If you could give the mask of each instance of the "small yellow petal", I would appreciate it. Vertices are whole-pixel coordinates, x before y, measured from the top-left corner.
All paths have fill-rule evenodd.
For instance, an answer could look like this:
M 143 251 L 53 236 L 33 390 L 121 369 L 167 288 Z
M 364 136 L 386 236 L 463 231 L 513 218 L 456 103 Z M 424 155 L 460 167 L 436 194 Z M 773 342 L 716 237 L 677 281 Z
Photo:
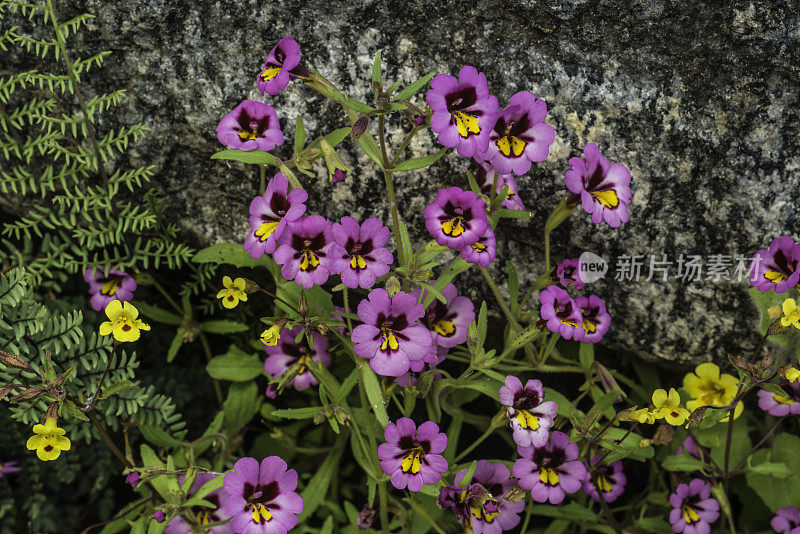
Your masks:
M 652 397 L 652 402 L 655 407 L 660 407 L 664 405 L 668 400 L 668 396 L 667 392 L 663 389 L 658 389 L 653 392 Z
M 791 315 L 797 308 L 795 300 L 791 298 L 786 298 L 788 299 L 784 300 L 782 305 L 783 313 L 787 316 Z
M 242 278 L 236 278 L 233 282 L 233 283 L 237 289 L 238 288 L 241 292 L 245 290 L 246 284 L 245 280 Z
M 680 397 L 679 393 L 674 389 L 676 388 L 670 388 L 669 395 L 669 405 L 672 406 L 677 407 L 680 403 Z
M 110 335 L 113 329 L 113 323 L 109 321 L 107 321 L 100 324 L 99 331 L 100 335 Z
M 230 288 L 233 286 L 233 282 L 231 278 L 227 275 L 223 277 L 223 286 L 226 288 Z
M 718 380 L 720 375 L 720 371 L 719 367 L 715 364 L 710 362 L 706 362 L 701 364 L 697 366 L 695 371 L 698 377 L 703 378 L 714 380 Z
M 105 309 L 105 313 L 108 318 L 112 321 L 116 319 L 121 315 L 123 308 L 121 302 L 118 300 L 111 300 Z
M 26 442 L 26 446 L 28 450 L 35 450 L 42 445 L 43 445 L 42 440 L 44 439 L 40 434 L 36 434 L 30 437 Z
M 56 441 L 56 447 L 60 449 L 61 450 L 66 451 L 70 450 L 71 446 L 71 441 L 67 438 L 63 436 L 59 436 Z
M 138 316 L 138 309 L 129 302 L 123 302 L 123 310 L 125 315 L 132 320 L 135 320 Z

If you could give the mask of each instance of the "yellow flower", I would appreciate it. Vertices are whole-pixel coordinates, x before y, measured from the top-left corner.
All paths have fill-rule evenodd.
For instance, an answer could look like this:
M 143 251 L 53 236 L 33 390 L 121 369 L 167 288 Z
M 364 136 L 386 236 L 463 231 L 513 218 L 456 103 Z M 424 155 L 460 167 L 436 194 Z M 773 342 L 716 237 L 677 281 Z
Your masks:
M 64 436 L 65 430 L 58 427 L 55 418 L 47 418 L 44 425 L 40 424 L 36 424 L 33 428 L 34 435 L 29 438 L 26 444 L 27 449 L 36 451 L 38 458 L 43 461 L 49 461 L 57 459 L 62 451 L 70 450 L 71 446 L 70 440 Z
M 632 419 L 644 424 L 653 424 L 656 420 L 661 418 L 661 416 L 654 412 L 644 408 L 630 412 L 630 416 Z
M 798 307 L 794 299 L 789 298 L 783 301 L 782 307 L 785 317 L 781 317 L 781 325 L 786 327 L 793 325 L 800 330 L 800 307 Z
M 119 342 L 132 342 L 138 340 L 140 336 L 140 330 L 149 331 L 151 327 L 138 318 L 138 311 L 133 305 L 128 302 L 123 303 L 117 300 L 113 300 L 106 306 L 105 311 L 109 321 L 103 322 L 100 326 L 99 331 L 101 335 L 106 335 L 113 334 L 113 337 Z
M 738 385 L 738 379 L 728 374 L 721 374 L 718 366 L 712 363 L 704 363 L 697 366 L 694 373 L 689 373 L 684 377 L 683 384 L 684 388 L 693 399 L 686 403 L 687 408 L 692 411 L 701 406 L 707 405 L 720 406 L 728 405 L 735 397 Z M 743 404 L 739 401 L 734 412 L 734 419 L 739 417 L 743 409 Z M 727 415 L 721 422 L 727 422 Z
M 683 424 L 689 416 L 690 412 L 684 408 L 680 407 L 680 397 L 678 393 L 674 388 L 670 388 L 669 393 L 662 389 L 655 390 L 652 396 L 652 400 L 654 407 L 654 412 L 665 419 L 668 424 L 675 426 L 679 426 Z
M 792 366 L 789 366 L 784 372 L 784 377 L 790 382 L 794 382 L 800 380 L 800 370 L 799 370 Z
M 282 328 L 280 325 L 273 325 L 268 329 L 263 331 L 261 335 L 261 341 L 264 345 L 271 346 L 275 346 L 280 339 L 280 335 Z
M 239 301 L 243 302 L 247 301 L 247 294 L 245 293 L 246 281 L 242 278 L 237 278 L 233 280 L 228 276 L 223 276 L 223 282 L 224 288 L 218 292 L 217 297 L 218 298 L 222 299 L 222 304 L 225 308 L 230 309 L 234 308 L 238 305 Z

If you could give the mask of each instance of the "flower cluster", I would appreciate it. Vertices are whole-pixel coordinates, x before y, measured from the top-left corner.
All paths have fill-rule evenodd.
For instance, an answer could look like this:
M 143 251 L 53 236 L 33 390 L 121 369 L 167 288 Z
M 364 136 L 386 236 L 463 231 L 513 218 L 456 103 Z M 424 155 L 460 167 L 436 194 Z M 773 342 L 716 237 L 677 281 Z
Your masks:
M 584 296 L 573 299 L 566 290 L 556 285 L 550 285 L 540 293 L 539 300 L 541 305 L 540 316 L 542 325 L 552 332 L 559 334 L 565 339 L 572 339 L 585 343 L 596 343 L 603 337 L 610 327 L 611 318 L 606 309 L 604 301 L 596 295 Z
M 669 424 L 673 426 L 682 426 L 691 413 L 685 408 L 681 407 L 681 399 L 679 393 L 673 387 L 668 392 L 663 389 L 656 389 L 652 395 L 652 406 L 649 408 L 644 408 L 631 412 L 631 418 L 641 423 L 652 424 L 657 420 L 663 419 Z

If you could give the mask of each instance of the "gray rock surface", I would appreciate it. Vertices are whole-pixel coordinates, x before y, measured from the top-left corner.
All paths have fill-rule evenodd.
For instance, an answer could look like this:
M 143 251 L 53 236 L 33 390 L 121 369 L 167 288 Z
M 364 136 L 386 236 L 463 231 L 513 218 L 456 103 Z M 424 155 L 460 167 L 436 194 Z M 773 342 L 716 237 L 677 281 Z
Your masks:
M 596 142 L 611 161 L 625 163 L 634 175 L 630 222 L 618 230 L 590 223 L 590 217 L 578 209 L 554 234 L 554 260 L 576 256 L 588 249 L 613 262 L 622 255 L 703 255 L 750 255 L 784 232 L 800 237 L 800 20 L 795 3 L 787 0 L 732 1 L 709 4 L 688 0 L 525 1 L 433 2 L 227 1 L 87 0 L 58 3 L 63 18 L 84 10 L 97 16 L 76 46 L 87 51 L 113 50 L 103 70 L 88 75 L 97 90 L 127 88 L 130 94 L 118 117 L 123 122 L 145 121 L 154 131 L 132 151 L 133 159 L 159 167 L 155 185 L 165 194 L 178 223 L 200 244 L 242 239 L 247 229 L 247 208 L 259 181 L 253 168 L 208 160 L 220 148 L 213 132 L 219 119 L 244 98 L 258 99 L 254 80 L 270 48 L 286 33 L 296 36 L 307 64 L 316 68 L 352 97 L 372 103 L 369 82 L 372 55 L 383 52 L 387 80 L 409 82 L 430 71 L 455 74 L 466 63 L 484 71 L 502 106 L 516 91 L 529 90 L 548 102 L 548 120 L 558 133 L 549 158 L 519 180 L 521 197 L 535 216 L 525 222 L 503 222 L 497 258 L 514 260 L 527 285 L 536 279 L 542 255 L 542 228 L 547 215 L 564 193 L 563 176 L 569 157 L 580 155 L 586 142 Z M 604 297 L 615 320 L 605 344 L 619 352 L 678 362 L 703 361 L 754 346 L 755 310 L 746 294 L 747 282 L 659 280 L 620 283 L 611 276 L 586 288 Z M 327 185 L 320 165 L 320 179 L 310 187 L 312 210 L 334 219 L 344 215 L 389 217 L 381 177 L 349 139 L 343 157 L 355 172 L 345 184 Z M 439 187 L 455 184 L 465 187 L 470 162 L 451 153 L 429 170 L 396 175 L 400 207 L 417 241 L 427 240 L 421 214 Z M 288 143 L 281 150 L 288 153 L 297 114 L 302 114 L 310 137 L 346 125 L 341 109 L 296 82 L 278 96 L 266 98 L 278 111 Z M 413 140 L 409 156 L 425 155 L 439 148 L 428 133 Z M 491 300 L 487 285 L 477 276 L 460 287 Z M 390 122 L 390 143 L 400 144 L 406 125 L 400 117 Z M 504 280 L 505 266 L 497 260 L 494 273 Z

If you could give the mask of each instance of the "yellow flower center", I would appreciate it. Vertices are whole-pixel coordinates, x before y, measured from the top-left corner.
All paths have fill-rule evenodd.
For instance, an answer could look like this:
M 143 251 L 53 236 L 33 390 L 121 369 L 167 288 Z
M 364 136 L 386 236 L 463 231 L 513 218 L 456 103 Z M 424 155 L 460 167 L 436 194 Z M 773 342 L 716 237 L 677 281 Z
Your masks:
M 114 296 L 118 288 L 119 284 L 119 279 L 117 278 L 106 281 L 101 288 L 101 294 L 110 296 Z
M 606 476 L 602 474 L 597 474 L 597 481 L 596 485 L 599 490 L 604 493 L 610 492 L 612 488 L 612 485 Z
M 508 135 L 498 139 L 496 142 L 497 147 L 502 154 L 507 157 L 518 157 L 522 155 L 525 149 L 526 142 L 513 135 Z
M 304 374 L 308 369 L 308 364 L 311 360 L 311 356 L 307 354 L 303 354 L 297 361 L 297 365 L 299 365 L 300 370 L 298 371 L 298 375 Z
M 320 263 L 315 253 L 310 250 L 306 249 L 302 252 L 302 257 L 300 263 L 300 270 L 305 271 L 314 270 Z
M 486 245 L 480 242 L 476 242 L 471 245 L 471 246 L 475 251 L 479 253 L 483 253 L 486 249 Z
M 252 505 L 253 507 L 252 517 L 254 522 L 259 524 L 263 522 L 267 522 L 271 520 L 272 516 L 269 510 L 261 503 L 256 503 Z
M 593 198 L 601 203 L 604 207 L 612 209 L 617 207 L 619 203 L 618 197 L 616 193 L 613 189 L 609 189 L 609 190 L 590 192 L 590 194 Z
M 408 455 L 403 458 L 401 467 L 403 472 L 406 473 L 416 474 L 420 472 L 421 466 L 420 454 L 422 453 L 422 449 L 415 448 Z
M 351 254 L 350 264 L 351 268 L 355 270 L 361 270 L 366 269 L 367 263 L 363 256 L 356 254 Z
M 721 405 L 728 404 L 726 397 L 724 386 L 716 381 L 709 380 L 703 383 L 700 388 L 702 392 L 700 399 L 704 404 L 713 405 Z
M 687 505 L 684 505 L 681 507 L 684 519 L 687 524 L 692 524 L 700 520 L 698 513 L 691 507 Z
M 238 133 L 238 137 L 239 136 L 241 141 L 245 141 L 254 140 L 256 139 L 256 132 L 251 130 L 240 130 Z
M 259 238 L 262 242 L 266 241 L 275 230 L 279 223 L 277 222 L 263 222 L 260 226 L 255 232 L 255 236 Z
M 442 319 L 433 326 L 434 331 L 439 335 L 448 337 L 454 334 L 456 330 L 454 323 L 451 321 Z
M 545 484 L 550 486 L 554 486 L 558 484 L 559 480 L 559 476 L 555 470 L 550 468 L 543 468 L 540 472 L 540 481 Z
M 778 283 L 783 281 L 787 279 L 787 277 L 785 274 L 775 271 L 771 270 L 767 270 L 764 275 L 766 279 L 774 283 Z
M 463 223 L 463 219 L 461 216 L 457 216 L 452 219 L 447 220 L 442 223 L 442 229 L 445 234 L 452 237 L 457 237 L 463 234 L 465 230 Z
M 774 395 L 773 397 L 775 401 L 781 404 L 791 404 L 795 401 L 791 398 L 789 398 L 784 396 L 778 395 Z
M 473 134 L 478 134 L 480 131 L 479 122 L 477 118 L 460 111 L 451 112 L 456 126 L 461 137 L 466 138 Z
M 272 66 L 274 67 L 269 67 L 264 70 L 260 75 L 261 80 L 266 82 L 274 78 L 280 71 L 282 67 L 276 67 Z
M 586 333 L 591 334 L 595 333 L 596 331 L 596 324 L 584 318 L 582 325 L 582 327 Z
M 486 510 L 482 507 L 474 506 L 469 508 L 471 513 L 477 520 L 482 520 L 488 523 L 492 523 L 495 518 L 499 515 L 499 510 L 491 512 Z
M 381 350 L 386 351 L 387 347 L 393 351 L 399 349 L 399 344 L 395 334 L 390 328 L 386 326 L 381 326 L 382 336 L 383 339 L 381 345 Z
M 525 410 L 520 410 L 516 416 L 517 421 L 523 429 L 537 430 L 540 426 L 538 417 L 531 414 Z

